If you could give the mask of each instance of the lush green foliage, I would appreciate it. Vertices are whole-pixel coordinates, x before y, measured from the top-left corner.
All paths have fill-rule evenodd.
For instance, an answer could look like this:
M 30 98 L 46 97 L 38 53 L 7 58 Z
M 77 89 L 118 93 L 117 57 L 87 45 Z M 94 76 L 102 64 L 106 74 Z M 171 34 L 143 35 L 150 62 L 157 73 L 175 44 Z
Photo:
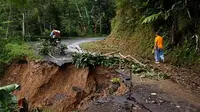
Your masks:
M 152 49 L 153 44 L 153 40 L 155 36 L 155 32 L 159 31 L 164 38 L 165 46 L 165 52 L 170 62 L 179 65 L 185 65 L 198 64 L 200 63 L 199 58 L 200 53 L 199 51 L 200 39 L 199 34 L 200 36 L 200 7 L 199 9 L 200 1 L 198 0 L 117 0 L 117 16 L 113 19 L 112 24 L 112 32 L 113 36 L 118 38 L 125 39 L 129 37 L 133 37 L 130 40 L 134 46 L 132 44 L 131 48 L 133 52 L 132 54 L 137 54 L 146 57 L 151 58 L 153 57 L 149 55 Z
M 0 111 L 3 112 L 18 112 L 17 107 L 17 100 L 16 96 L 11 94 L 12 92 L 20 88 L 21 87 L 17 84 L 10 84 L 12 85 L 8 85 L 6 86 L 0 87 Z
M 143 67 L 137 64 L 133 64 L 132 67 L 132 73 L 136 75 L 138 75 L 142 78 L 148 78 L 158 80 L 162 80 L 170 78 L 169 77 L 167 74 L 160 72 L 154 70 L 154 69 Z
M 50 53 L 51 54 L 57 54 L 55 53 L 62 55 L 66 54 L 65 53 L 66 48 L 67 50 L 67 46 L 64 44 L 56 45 L 52 43 L 51 43 L 47 40 L 43 40 L 40 46 L 38 46 L 39 50 L 39 53 L 42 54 L 46 55 Z
M 19 38 L 1 38 L 0 41 L 0 65 L 3 65 L 1 66 L 0 67 L 0 75 L 2 75 L 5 70 L 5 67 L 10 63 L 15 60 L 23 59 L 27 57 L 28 58 L 32 60 L 33 59 L 40 59 L 41 57 L 36 55 L 35 52 L 28 44 L 21 40 L 23 39 Z
M 1 90 L 0 93 L 0 97 L 1 95 L 0 100 L 0 111 L 3 112 L 18 112 L 17 107 L 17 101 L 16 96 L 15 96 L 11 94 L 6 92 L 7 91 Z
M 77 68 L 93 67 L 99 66 L 112 67 L 110 68 L 114 67 L 118 67 L 121 64 L 128 62 L 128 60 L 121 59 L 117 57 L 107 57 L 100 54 L 94 55 L 93 55 L 89 53 L 85 53 L 81 54 L 76 53 L 72 55 L 73 59 L 73 65 L 74 63 Z
M 16 43 L 9 43 L 5 46 L 6 48 L 6 55 L 4 55 L 3 60 L 7 62 L 9 62 L 15 59 L 19 59 L 24 57 L 22 56 L 26 56 L 30 58 L 30 59 L 34 59 L 37 58 L 35 54 L 34 53 L 33 49 L 29 48 L 31 47 L 25 43 L 20 43 L 22 44 Z
M 23 34 L 23 36 L 30 37 L 39 35 L 43 35 L 48 36 L 53 28 L 59 29 L 62 33 L 62 37 L 69 36 L 75 36 L 89 34 L 108 34 L 110 31 L 110 21 L 114 14 L 114 1 L 112 0 L 55 0 L 44 0 L 46 1 L 38 0 L 2 0 L 0 3 L 1 4 L 0 11 L 0 32 L 1 36 L 5 36 L 6 37 L 10 36 L 14 36 Z
M 47 41 L 45 41 L 43 40 L 40 47 L 41 47 L 39 50 L 40 53 L 46 55 L 50 52 L 51 47 L 49 42 Z
M 113 68 L 122 68 L 131 69 L 133 74 L 139 75 L 144 78 L 149 78 L 158 80 L 162 79 L 166 79 L 170 77 L 168 75 L 154 70 L 148 67 L 144 67 L 139 64 L 133 62 L 125 59 L 122 59 L 118 57 L 110 57 L 104 56 L 100 54 L 93 55 L 89 53 L 85 53 L 81 54 L 76 53 L 74 54 L 73 55 L 73 64 L 78 68 L 92 67 L 101 66 Z M 117 84 L 120 82 L 120 78 L 114 78 L 110 81 Z
M 30 59 L 38 59 L 41 57 L 37 56 L 36 55 L 34 51 L 28 44 L 24 43 L 9 43 L 4 47 L 6 47 L 5 50 L 6 50 L 5 54 L 2 59 L 3 60 L 8 63 L 9 62 L 10 62 L 15 59 L 19 59 L 24 58 L 24 56 L 29 58 Z

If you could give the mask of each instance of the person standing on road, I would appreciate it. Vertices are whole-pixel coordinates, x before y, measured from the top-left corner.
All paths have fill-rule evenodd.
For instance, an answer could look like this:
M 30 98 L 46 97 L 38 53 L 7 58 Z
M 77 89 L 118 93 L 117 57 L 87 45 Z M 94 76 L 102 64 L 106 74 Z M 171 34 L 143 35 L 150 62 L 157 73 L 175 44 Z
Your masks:
M 159 32 L 156 32 L 155 42 L 154 45 L 154 49 L 153 49 L 155 57 L 155 63 L 160 63 L 161 59 L 164 63 L 164 58 L 163 45 L 163 38 L 164 37 L 160 36 Z

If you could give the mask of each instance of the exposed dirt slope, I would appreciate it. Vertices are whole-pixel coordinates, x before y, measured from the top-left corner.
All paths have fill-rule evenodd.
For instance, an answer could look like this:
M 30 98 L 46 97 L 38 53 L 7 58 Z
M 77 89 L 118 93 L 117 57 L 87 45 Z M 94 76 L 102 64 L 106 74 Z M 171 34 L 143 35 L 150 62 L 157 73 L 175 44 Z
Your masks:
M 195 95 L 191 92 L 184 89 L 184 87 L 174 84 L 170 81 L 162 81 L 148 80 L 142 79 L 135 75 L 131 81 L 129 75 L 129 70 L 123 70 L 118 73 L 108 68 L 98 67 L 94 69 L 84 68 L 86 69 L 77 69 L 74 65 L 70 64 L 66 64 L 61 67 L 59 67 L 53 64 L 45 62 L 23 62 L 23 64 L 15 63 L 11 65 L 7 71 L 6 75 L 0 81 L 0 85 L 4 85 L 13 83 L 17 83 L 21 85 L 22 89 L 18 92 L 16 94 L 18 98 L 26 97 L 28 100 L 31 108 L 38 108 L 43 109 L 47 108 L 56 112 L 67 112 L 75 110 L 79 110 L 85 112 L 116 112 L 114 111 L 123 112 L 167 112 L 171 111 L 176 112 L 181 112 L 185 111 L 194 112 L 199 112 L 200 108 L 199 96 Z M 120 85 L 111 84 L 110 79 L 113 77 L 120 77 L 121 81 Z M 134 84 L 130 88 L 130 81 Z M 112 91 L 116 88 L 116 92 Z M 131 91 L 128 90 L 132 87 Z M 156 95 L 151 95 L 153 93 Z
M 195 90 L 196 94 L 200 92 L 200 74 L 199 76 L 200 71 L 198 66 L 195 67 L 191 66 L 184 67 L 180 67 L 173 65 L 170 63 L 170 59 L 166 56 L 166 60 L 165 63 L 155 64 L 154 61 L 154 55 L 150 53 L 148 54 L 143 53 L 143 55 L 138 56 L 138 53 L 133 49 L 135 44 L 136 43 L 132 43 L 132 41 L 124 39 L 118 39 L 110 37 L 105 40 L 91 43 L 88 44 L 91 46 L 84 46 L 83 44 L 84 49 L 89 51 L 96 52 L 101 52 L 106 54 L 109 53 L 116 53 L 113 55 L 118 55 L 118 52 L 126 56 L 126 55 L 130 55 L 134 57 L 143 63 L 149 66 L 150 66 L 156 70 L 163 72 L 169 75 L 171 80 L 172 80 L 177 83 L 179 83 L 192 90 Z
M 107 97 L 99 98 L 98 99 L 91 102 L 88 107 L 82 112 L 116 112 L 114 111 L 121 112 L 199 112 L 200 110 L 200 104 L 199 95 L 194 94 L 190 91 L 183 88 L 185 87 L 174 83 L 169 80 L 156 80 L 144 79 L 135 75 L 133 75 L 132 80 L 132 91 L 124 92 L 128 89 L 124 86 L 129 84 L 128 88 L 130 86 L 128 80 L 126 80 L 124 84 L 122 83 L 115 94 Z M 122 79 L 128 79 L 129 74 L 129 70 L 123 70 L 119 72 L 122 73 Z
M 79 69 L 75 68 L 75 66 L 70 64 L 66 64 L 61 67 L 51 64 L 44 62 L 28 62 L 30 63 L 19 64 L 15 63 L 10 66 L 4 78 L 1 78 L 0 85 L 3 85 L 13 83 L 18 83 L 23 87 L 17 94 L 18 98 L 26 97 L 31 105 L 32 109 L 34 107 L 44 108 L 47 107 L 54 110 L 58 112 L 64 112 L 71 111 L 77 108 L 78 104 L 89 95 L 91 95 L 98 91 L 98 94 L 94 95 L 93 98 L 104 95 L 103 89 L 107 88 L 110 81 L 111 77 L 117 75 L 112 70 L 100 67 L 97 67 L 94 71 L 93 69 L 89 70 L 88 68 L 84 69 Z

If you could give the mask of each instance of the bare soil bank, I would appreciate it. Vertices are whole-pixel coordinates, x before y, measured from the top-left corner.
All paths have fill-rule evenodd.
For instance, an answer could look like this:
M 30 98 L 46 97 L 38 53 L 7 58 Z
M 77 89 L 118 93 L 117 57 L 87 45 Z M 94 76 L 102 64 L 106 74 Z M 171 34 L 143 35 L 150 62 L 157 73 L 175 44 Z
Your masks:
M 77 69 L 74 65 L 70 64 L 66 64 L 61 67 L 56 66 L 56 65 L 45 62 L 30 62 L 22 64 L 15 63 L 10 66 L 7 71 L 4 77 L 0 80 L 0 85 L 4 85 L 13 83 L 17 83 L 22 86 L 21 90 L 17 94 L 18 98 L 26 97 L 28 100 L 31 108 L 46 108 L 58 111 L 59 112 L 64 112 L 71 111 L 77 108 L 81 101 L 86 98 L 90 95 L 93 95 L 93 98 L 98 97 L 104 95 L 105 90 L 109 85 L 111 77 L 116 76 L 116 72 L 107 68 L 99 67 L 92 69 L 87 68 L 83 69 Z
M 0 79 L 0 85 L 2 86 L 7 84 L 16 83 L 20 84 L 23 87 L 16 94 L 19 99 L 25 97 L 28 99 L 30 110 L 34 108 L 53 110 L 53 112 L 70 112 L 74 111 L 87 112 L 152 112 L 200 112 L 200 104 L 199 95 L 193 94 L 191 91 L 187 90 L 182 86 L 174 83 L 169 80 L 163 80 L 159 81 L 147 79 L 142 79 L 137 76 L 133 76 L 134 79 L 130 80 L 129 75 L 130 73 L 126 70 L 122 70 L 121 72 L 113 70 L 108 68 L 100 67 L 93 68 L 77 69 L 74 65 L 70 64 L 65 64 L 60 67 L 54 64 L 45 62 L 26 62 L 21 63 L 13 63 L 8 69 L 4 77 Z M 116 86 L 109 81 L 114 77 L 120 77 L 120 85 Z M 130 81 L 132 81 L 133 85 L 134 86 L 130 86 Z

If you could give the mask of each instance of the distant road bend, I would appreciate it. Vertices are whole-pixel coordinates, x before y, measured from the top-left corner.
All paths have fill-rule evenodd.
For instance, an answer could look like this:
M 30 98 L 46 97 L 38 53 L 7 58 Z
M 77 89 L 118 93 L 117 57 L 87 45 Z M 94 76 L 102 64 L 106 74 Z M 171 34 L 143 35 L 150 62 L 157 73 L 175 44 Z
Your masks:
M 44 58 L 46 61 L 50 61 L 60 66 L 64 64 L 64 63 L 68 63 L 72 62 L 72 53 L 77 52 L 82 53 L 84 52 L 80 47 L 79 45 L 83 43 L 95 41 L 102 40 L 106 38 L 104 37 L 98 37 L 92 38 L 94 37 L 87 38 L 83 37 L 85 38 L 79 38 L 63 39 L 61 42 L 61 44 L 65 44 L 67 47 L 67 49 L 65 51 L 66 55 L 60 56 L 61 55 L 57 55 L 53 56 L 49 55 L 44 56 Z

